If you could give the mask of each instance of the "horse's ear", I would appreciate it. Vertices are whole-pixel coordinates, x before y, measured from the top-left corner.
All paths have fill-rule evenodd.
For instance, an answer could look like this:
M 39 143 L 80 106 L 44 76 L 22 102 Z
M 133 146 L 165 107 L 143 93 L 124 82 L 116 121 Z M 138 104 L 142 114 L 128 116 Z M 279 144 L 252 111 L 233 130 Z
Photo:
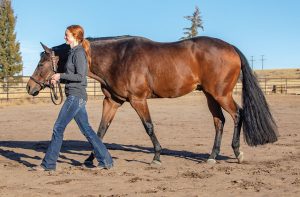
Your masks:
M 40 43 L 45 51 L 47 53 L 51 54 L 52 50 L 42 43 L 40 41 Z

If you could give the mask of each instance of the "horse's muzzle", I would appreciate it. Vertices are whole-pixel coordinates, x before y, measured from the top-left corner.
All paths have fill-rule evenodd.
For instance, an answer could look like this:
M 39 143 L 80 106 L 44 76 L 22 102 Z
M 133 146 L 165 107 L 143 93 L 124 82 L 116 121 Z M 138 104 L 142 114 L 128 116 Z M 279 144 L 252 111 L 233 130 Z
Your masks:
M 39 93 L 39 89 L 35 86 L 32 87 L 28 84 L 27 83 L 26 89 L 28 94 L 33 96 L 37 96 Z

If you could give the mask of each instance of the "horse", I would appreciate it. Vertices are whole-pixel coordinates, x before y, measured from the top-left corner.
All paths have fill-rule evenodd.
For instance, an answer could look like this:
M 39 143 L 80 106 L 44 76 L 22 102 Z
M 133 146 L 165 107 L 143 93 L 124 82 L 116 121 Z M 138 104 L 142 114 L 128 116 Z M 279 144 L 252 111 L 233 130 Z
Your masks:
M 100 82 L 102 91 L 104 95 L 102 116 L 97 134 L 102 140 L 106 133 L 119 107 L 125 102 L 129 102 L 138 115 L 153 144 L 154 152 L 152 163 L 161 164 L 160 156 L 162 148 L 156 136 L 147 103 L 147 99 L 158 98 L 176 98 L 197 90 L 203 92 L 206 97 L 209 110 L 212 116 L 215 129 L 214 143 L 207 162 L 214 163 L 219 155 L 225 119 L 222 109 L 229 113 L 234 123 L 233 136 L 231 145 L 238 163 L 243 163 L 244 156 L 240 149 L 240 133 L 243 126 L 244 141 L 250 146 L 256 146 L 276 142 L 278 138 L 277 125 L 271 113 L 266 99 L 252 70 L 244 54 L 236 47 L 222 40 L 216 38 L 201 36 L 174 42 L 156 42 L 146 38 L 133 36 L 116 36 L 118 37 L 88 38 L 90 42 L 92 63 L 89 67 L 88 76 Z M 41 43 L 44 49 L 37 67 L 27 84 L 27 92 L 31 95 L 37 95 L 41 89 L 41 84 L 47 83 L 53 73 L 53 60 L 58 64 L 58 72 L 63 72 L 69 48 L 65 43 L 55 47 L 49 48 Z M 242 106 L 238 105 L 233 98 L 233 90 L 241 75 L 242 86 Z M 89 163 L 93 161 L 94 157 L 92 153 L 84 162 Z M 54 59 L 50 56 L 54 51 L 56 55 Z

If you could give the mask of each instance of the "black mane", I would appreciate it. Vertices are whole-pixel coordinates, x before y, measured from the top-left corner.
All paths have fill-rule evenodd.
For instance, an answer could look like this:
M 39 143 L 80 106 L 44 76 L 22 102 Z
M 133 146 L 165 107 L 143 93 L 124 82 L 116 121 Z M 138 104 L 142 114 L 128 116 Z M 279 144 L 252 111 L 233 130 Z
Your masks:
M 91 43 L 93 43 L 99 41 L 116 40 L 126 39 L 130 38 L 134 38 L 137 36 L 123 35 L 122 36 L 118 36 L 102 37 L 87 37 L 86 39 Z M 52 47 L 51 49 L 57 54 L 65 53 L 65 52 L 69 51 L 70 47 L 70 46 L 64 43 L 65 44 L 63 44 L 56 46 Z
M 87 37 L 86 39 L 91 42 L 99 41 L 112 40 L 117 40 L 129 38 L 133 38 L 137 36 L 125 35 L 121 35 L 123 36 L 118 36 L 102 37 Z

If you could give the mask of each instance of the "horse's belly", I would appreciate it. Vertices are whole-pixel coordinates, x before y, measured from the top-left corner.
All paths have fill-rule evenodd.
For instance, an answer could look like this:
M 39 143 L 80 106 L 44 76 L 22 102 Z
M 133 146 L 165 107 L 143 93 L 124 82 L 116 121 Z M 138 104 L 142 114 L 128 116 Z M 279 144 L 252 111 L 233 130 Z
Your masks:
M 182 96 L 187 94 L 191 92 L 196 89 L 197 85 L 196 83 L 194 84 L 186 84 L 183 86 L 163 86 L 155 88 L 153 92 L 153 97 L 166 98 L 174 98 Z
M 156 71 L 156 72 L 152 74 L 151 79 L 152 77 L 152 89 L 154 93 L 155 94 L 160 97 L 166 98 L 170 98 L 179 97 L 189 93 L 194 90 L 195 90 L 197 86 L 199 83 L 199 75 L 197 71 L 197 70 L 190 66 L 180 66 L 182 67 L 178 66 L 183 64 L 173 64 L 175 65 L 170 64 L 168 67 L 164 67 L 163 66 L 164 70 L 159 70 L 160 72 Z

